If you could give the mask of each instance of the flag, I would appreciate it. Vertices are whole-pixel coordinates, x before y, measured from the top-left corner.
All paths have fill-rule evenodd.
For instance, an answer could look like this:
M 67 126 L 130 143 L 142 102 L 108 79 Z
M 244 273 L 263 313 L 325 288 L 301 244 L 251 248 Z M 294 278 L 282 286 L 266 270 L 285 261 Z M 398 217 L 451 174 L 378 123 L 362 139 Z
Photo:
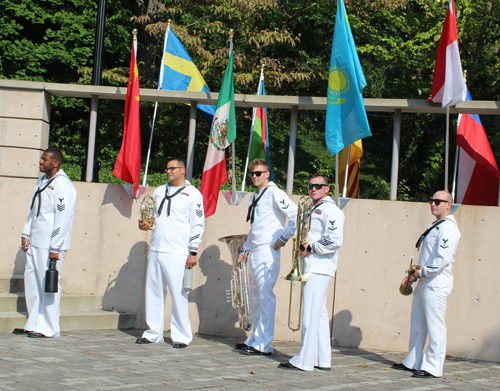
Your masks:
M 347 184 L 347 197 L 354 198 L 359 198 L 359 187 L 360 165 L 360 159 L 363 155 L 362 141 L 358 140 L 349 146 L 343 149 L 339 169 L 339 181 L 342 195 L 345 181 L 345 170 L 347 162 L 348 148 L 350 148 L 348 173 Z
M 134 35 L 131 54 L 129 78 L 125 103 L 124 124 L 124 128 L 122 145 L 112 174 L 128 183 L 133 183 L 133 189 L 134 199 L 137 199 L 137 191 L 139 187 L 141 158 L 140 118 L 139 113 L 140 100 L 139 91 L 139 77 L 137 63 L 137 40 Z
M 466 89 L 465 81 L 463 75 L 459 50 L 454 0 L 450 0 L 446 17 L 437 51 L 435 67 L 432 90 L 430 100 L 436 103 L 441 102 L 443 107 L 456 105 L 463 101 Z
M 457 203 L 472 205 L 497 206 L 498 202 L 499 183 L 500 173 L 489 143 L 484 129 L 478 115 L 472 114 L 459 114 L 456 144 L 461 148 L 459 156 L 459 165 L 457 189 Z M 469 92 L 467 89 L 466 96 L 466 100 L 473 101 Z
M 166 90 L 186 91 L 197 92 L 211 92 L 188 52 L 174 32 L 168 26 L 165 35 L 164 48 L 158 84 L 159 89 Z M 209 127 L 211 126 L 215 110 L 215 106 L 211 105 L 198 105 L 197 108 L 201 110 L 204 115 Z
M 328 83 L 325 137 L 328 150 L 333 155 L 339 152 L 348 145 L 358 140 L 371 135 L 362 96 L 362 89 L 366 86 L 366 82 L 357 53 L 354 41 L 347 17 L 343 0 L 338 0 L 330 63 Z
M 252 140 L 250 148 L 249 157 L 250 162 L 257 158 L 265 159 L 269 166 L 270 178 L 271 181 L 275 182 L 274 170 L 271 161 L 269 145 L 269 137 L 267 117 L 267 109 L 258 107 L 253 110 L 252 128 L 251 132 L 252 136 Z M 264 76 L 263 70 L 261 70 L 257 95 L 265 95 Z
M 215 213 L 220 187 L 223 184 L 227 183 L 227 172 L 225 158 L 225 149 L 236 139 L 236 127 L 234 97 L 233 70 L 233 60 L 232 41 L 230 47 L 230 56 L 222 84 L 210 132 L 210 136 L 200 190 L 203 196 L 204 204 L 205 216 L 208 217 Z

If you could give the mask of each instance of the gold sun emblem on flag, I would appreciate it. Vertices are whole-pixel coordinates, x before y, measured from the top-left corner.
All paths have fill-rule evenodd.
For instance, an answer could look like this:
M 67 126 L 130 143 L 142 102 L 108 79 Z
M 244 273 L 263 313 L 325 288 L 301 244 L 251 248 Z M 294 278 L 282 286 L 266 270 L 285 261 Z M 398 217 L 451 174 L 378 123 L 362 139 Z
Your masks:
M 344 104 L 347 100 L 341 96 L 345 94 L 349 91 L 350 87 L 350 80 L 348 75 L 346 71 L 338 66 L 333 66 L 330 70 L 328 81 L 328 103 L 335 104 Z

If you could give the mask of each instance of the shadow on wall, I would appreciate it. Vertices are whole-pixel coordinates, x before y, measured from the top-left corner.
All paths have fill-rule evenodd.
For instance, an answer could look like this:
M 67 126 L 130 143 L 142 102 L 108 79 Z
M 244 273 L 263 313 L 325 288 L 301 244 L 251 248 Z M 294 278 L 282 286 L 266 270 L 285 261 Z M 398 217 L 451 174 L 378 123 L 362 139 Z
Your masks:
M 246 338 L 246 333 L 239 326 L 239 324 L 237 312 L 232 310 L 231 303 L 226 303 L 226 290 L 230 288 L 230 283 L 232 271 L 232 266 L 220 259 L 220 251 L 217 246 L 213 245 L 205 249 L 199 258 L 199 266 L 203 275 L 206 277 L 206 283 L 191 291 L 188 296 L 190 302 L 196 303 L 199 317 L 199 334 L 218 335 L 238 337 Z
M 23 274 L 25 270 L 26 260 L 26 254 L 23 250 L 19 249 L 17 253 L 14 261 L 13 274 Z
M 111 204 L 121 213 L 124 218 L 130 219 L 132 214 L 132 207 L 134 200 L 130 198 L 125 189 L 122 185 L 117 185 L 109 184 L 106 188 L 103 198 L 102 205 Z
M 143 319 L 144 297 L 144 285 L 147 266 L 147 261 L 142 263 L 142 260 L 147 260 L 149 252 L 149 245 L 145 240 L 134 244 L 130 251 L 127 261 L 118 272 L 115 271 L 109 275 L 105 292 L 103 296 L 102 305 L 102 310 L 115 310 L 121 312 L 136 312 L 138 318 Z
M 335 315 L 332 320 L 332 336 L 331 334 L 332 342 L 332 346 L 353 347 L 359 347 L 362 340 L 362 332 L 360 328 L 355 326 L 351 326 L 350 324 L 352 321 L 352 314 L 349 310 L 344 310 Z

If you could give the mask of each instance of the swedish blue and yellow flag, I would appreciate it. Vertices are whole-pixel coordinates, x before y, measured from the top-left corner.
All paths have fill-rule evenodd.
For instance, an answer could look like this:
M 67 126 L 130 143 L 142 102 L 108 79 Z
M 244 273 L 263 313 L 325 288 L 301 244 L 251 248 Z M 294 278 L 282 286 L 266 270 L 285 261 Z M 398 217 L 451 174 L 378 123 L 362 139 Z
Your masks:
M 210 92 L 210 91 L 201 74 L 197 68 L 189 54 L 175 33 L 168 27 L 165 36 L 164 49 L 159 79 L 158 84 L 158 88 L 164 90 L 188 91 L 195 92 Z M 202 110 L 210 128 L 215 110 L 215 105 L 198 105 L 197 108 Z
M 338 0 L 328 80 L 327 105 L 325 132 L 326 145 L 331 155 L 338 153 L 345 147 L 358 140 L 371 135 L 362 96 L 362 90 L 367 84 L 360 64 L 351 30 L 348 21 L 343 0 Z

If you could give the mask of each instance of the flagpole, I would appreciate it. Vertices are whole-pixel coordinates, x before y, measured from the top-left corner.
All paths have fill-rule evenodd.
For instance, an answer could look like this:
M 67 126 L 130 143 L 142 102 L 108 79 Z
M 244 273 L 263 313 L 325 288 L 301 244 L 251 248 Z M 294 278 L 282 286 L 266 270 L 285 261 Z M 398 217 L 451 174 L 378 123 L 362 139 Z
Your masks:
M 148 150 L 144 176 L 143 179 L 143 186 L 146 186 L 147 180 L 147 176 L 152 145 L 152 141 L 153 137 L 157 111 L 158 103 L 159 102 L 155 102 L 155 106 L 153 119 Z M 165 32 L 164 46 L 161 63 L 160 69 L 160 73 L 158 85 L 158 90 L 160 90 L 162 85 L 163 77 L 163 70 L 164 66 L 165 52 L 167 44 L 168 36 L 170 29 L 170 25 L 172 21 L 170 18 L 168 21 L 166 33 Z
M 242 182 L 241 191 L 245 191 L 246 179 L 246 175 L 248 167 L 249 159 L 249 155 L 251 150 L 251 146 L 254 132 L 254 127 L 257 108 L 255 106 L 253 109 L 253 115 L 252 120 L 250 137 L 247 155 L 246 159 L 245 164 L 244 174 Z M 264 64 L 262 64 L 261 67 L 261 72 L 258 85 L 257 94 L 258 95 L 260 91 L 261 85 L 263 81 L 263 74 Z
M 343 193 L 342 197 L 344 197 L 345 198 L 347 194 L 347 188 L 348 172 L 350 157 L 350 153 L 351 145 L 349 145 L 347 151 L 347 159 L 345 171 L 344 184 Z
M 444 190 L 448 192 L 448 180 L 449 160 L 449 106 L 447 106 L 446 115 L 446 125 L 445 146 L 445 177 Z
M 452 194 L 451 192 L 452 197 L 452 201 L 455 202 L 455 192 L 456 188 L 457 170 L 459 157 L 460 151 L 460 147 L 458 146 L 456 146 L 456 151 L 454 167 L 454 173 L 452 189 Z
M 338 154 L 339 153 L 335 154 L 335 163 L 336 161 L 335 169 L 335 189 L 334 193 L 335 197 L 335 204 L 340 208 L 339 203 L 338 184 L 338 176 L 339 172 L 338 168 L 339 164 L 339 159 Z

